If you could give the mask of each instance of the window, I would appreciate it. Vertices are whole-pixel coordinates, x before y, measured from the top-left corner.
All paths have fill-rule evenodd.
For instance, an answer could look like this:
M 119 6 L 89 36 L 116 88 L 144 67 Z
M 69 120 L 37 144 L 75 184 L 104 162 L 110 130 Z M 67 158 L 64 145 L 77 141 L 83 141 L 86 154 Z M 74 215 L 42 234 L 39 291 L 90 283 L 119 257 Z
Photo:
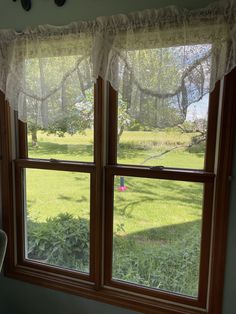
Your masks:
M 6 272 L 9 276 L 106 302 L 149 313 L 212 313 L 220 313 L 220 299 L 216 302 L 213 296 L 220 293 L 223 280 L 224 251 L 227 220 L 228 177 L 230 173 L 234 113 L 233 104 L 235 75 L 234 71 L 225 78 L 224 84 L 217 83 L 215 90 L 204 98 L 200 114 L 193 106 L 186 111 L 184 119 L 176 107 L 169 107 L 166 113 L 161 104 L 157 104 L 149 111 L 146 107 L 138 112 L 140 119 L 135 115 L 131 116 L 126 100 L 101 78 L 87 89 L 84 100 L 79 99 L 74 91 L 67 91 L 59 97 L 73 97 L 70 120 L 59 119 L 57 124 L 52 126 L 46 121 L 47 127 L 38 127 L 33 108 L 31 118 L 27 125 L 19 121 L 10 111 L 2 95 L 1 118 L 3 203 L 5 208 L 4 221 L 9 234 L 9 249 Z M 34 61 L 28 60 L 26 66 L 30 69 Z M 46 67 L 57 63 L 49 60 Z M 143 104 L 148 103 L 150 99 L 143 99 Z
M 37 104 L 32 103 L 28 125 L 18 121 L 18 129 L 20 135 L 18 144 L 19 158 L 15 159 L 16 179 L 23 183 L 16 186 L 17 208 L 21 236 L 18 240 L 18 246 L 22 248 L 18 257 L 27 265 L 37 264 L 40 268 L 54 272 L 60 272 L 79 279 L 94 283 L 96 259 L 95 251 L 97 234 L 95 228 L 100 210 L 96 195 L 100 194 L 99 165 L 99 159 L 100 149 L 98 145 L 100 141 L 99 128 L 101 118 L 98 114 L 101 106 L 97 101 L 100 90 L 92 85 L 87 89 L 85 98 L 80 100 L 78 95 L 65 90 L 65 94 L 60 97 L 70 97 L 70 105 L 64 109 L 71 112 L 65 119 L 60 116 L 55 124 L 51 124 L 47 121 L 46 127 L 41 127 L 34 112 L 37 111 Z M 53 73 L 54 57 L 46 66 L 52 66 L 51 73 Z M 55 62 L 60 62 L 57 57 Z

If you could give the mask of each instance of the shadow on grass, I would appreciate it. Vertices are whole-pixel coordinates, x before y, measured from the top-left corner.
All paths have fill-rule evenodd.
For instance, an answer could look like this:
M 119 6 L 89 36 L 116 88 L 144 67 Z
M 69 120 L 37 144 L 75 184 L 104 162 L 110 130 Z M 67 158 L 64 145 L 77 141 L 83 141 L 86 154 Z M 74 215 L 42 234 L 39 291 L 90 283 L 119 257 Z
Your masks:
M 72 202 L 70 201 L 74 201 L 72 197 L 67 196 L 60 194 L 58 195 L 58 199 L 68 201 Z
M 146 151 L 144 146 L 140 144 L 129 142 L 124 142 L 126 143 L 121 143 L 119 144 L 118 155 L 118 159 L 133 159 L 138 157 L 141 159 L 145 159 L 147 156 L 147 151 Z
M 36 157 L 40 157 L 41 155 L 46 156 L 49 158 L 53 155 L 54 156 L 58 154 L 59 155 L 63 155 L 80 156 L 84 157 L 84 156 L 88 157 L 93 155 L 93 145 L 91 144 L 61 144 L 49 142 L 39 142 L 37 147 L 33 147 L 29 144 L 29 155 L 32 156 Z
M 78 203 L 80 203 L 88 201 L 87 197 L 83 196 L 81 196 L 79 200 L 78 198 L 76 201 Z
M 122 280 L 154 288 L 183 294 L 196 297 L 198 294 L 199 268 L 200 254 L 200 223 L 197 219 L 196 221 L 158 228 L 147 229 L 141 232 L 137 232 L 124 236 L 116 236 L 113 241 L 113 277 Z
M 149 203 L 153 203 L 157 210 L 160 203 L 165 201 L 165 205 L 170 207 L 177 206 L 187 206 L 189 210 L 194 210 L 194 214 L 196 214 L 196 209 L 199 209 L 199 215 L 201 215 L 202 201 L 202 197 L 203 185 L 198 183 L 189 184 L 186 186 L 182 185 L 176 181 L 133 178 L 125 177 L 125 184 L 128 189 L 124 192 L 120 192 L 116 190 L 116 194 L 115 209 L 119 215 L 124 216 L 128 218 L 132 218 L 132 214 L 135 210 L 137 205 L 142 204 L 144 209 L 146 208 Z M 119 186 L 118 179 L 116 182 L 116 187 Z M 144 210 L 144 216 L 149 214 Z
M 170 225 L 161 227 L 146 229 L 143 231 L 135 232 L 123 237 L 127 240 L 134 240 L 138 243 L 147 245 L 148 244 L 159 244 L 163 245 L 168 243 L 170 244 L 188 238 L 188 234 L 194 233 L 197 237 L 200 237 L 201 227 L 201 220 L 194 220 L 194 221 L 183 223 Z
M 150 141 L 146 143 L 124 142 L 119 144 L 118 157 L 118 159 L 130 159 L 137 158 L 137 154 L 140 159 L 144 159 L 145 160 L 148 156 L 147 151 L 149 151 L 149 155 L 154 157 L 150 160 L 154 160 L 158 161 L 159 159 L 163 160 L 163 157 L 167 157 L 171 152 L 170 150 L 176 147 L 175 143 L 166 145 L 166 148 L 165 148 L 161 150 L 160 149 L 163 145 L 163 143 L 158 144 L 157 142 Z M 181 144 L 179 148 L 172 150 L 175 152 L 179 152 L 181 153 L 182 151 L 186 152 L 190 154 L 193 154 L 199 158 L 204 158 L 205 154 L 205 145 L 201 143 L 201 144 L 188 147 L 188 145 L 184 148 Z M 166 151 L 168 151 L 167 153 L 163 155 L 161 154 L 165 152 Z
M 57 155 L 65 155 L 65 158 L 73 160 L 73 158 L 79 159 L 86 158 L 93 158 L 93 144 L 61 144 L 50 142 L 42 142 L 38 141 L 38 147 L 32 147 L 31 143 L 29 143 L 29 156 L 38 158 L 42 157 L 50 159 L 53 156 L 55 159 Z M 147 152 L 149 151 L 150 156 L 155 154 L 160 155 L 163 151 L 158 151 L 151 149 L 153 148 L 148 149 L 144 146 L 140 144 L 129 142 L 119 144 L 118 156 L 118 160 L 123 159 L 131 160 L 139 158 L 142 163 L 148 156 Z M 194 147 L 189 148 L 185 148 L 187 153 L 196 155 L 199 158 L 204 158 L 204 147 Z M 151 159 L 157 161 L 161 158 L 159 157 Z M 63 159 L 61 156 L 57 159 Z

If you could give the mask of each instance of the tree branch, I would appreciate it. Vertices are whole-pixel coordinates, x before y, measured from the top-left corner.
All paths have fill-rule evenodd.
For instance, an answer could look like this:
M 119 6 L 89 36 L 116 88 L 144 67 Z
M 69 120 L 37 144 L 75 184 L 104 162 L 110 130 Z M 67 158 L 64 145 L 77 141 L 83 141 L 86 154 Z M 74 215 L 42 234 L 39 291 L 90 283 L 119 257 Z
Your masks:
M 180 148 L 191 148 L 192 146 L 200 144 L 200 143 L 205 141 L 205 137 L 201 137 L 200 139 L 199 137 L 199 140 L 195 142 L 188 145 L 179 145 L 165 151 L 157 155 L 154 155 L 147 158 L 140 164 L 143 165 L 148 161 L 152 159 L 156 159 L 159 158 L 164 155 L 170 152 Z

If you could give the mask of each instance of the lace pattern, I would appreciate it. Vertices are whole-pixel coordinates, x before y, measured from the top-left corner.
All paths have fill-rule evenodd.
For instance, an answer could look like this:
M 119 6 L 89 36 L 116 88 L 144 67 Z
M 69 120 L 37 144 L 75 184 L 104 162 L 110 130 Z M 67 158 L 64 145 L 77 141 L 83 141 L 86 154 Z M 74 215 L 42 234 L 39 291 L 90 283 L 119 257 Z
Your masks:
M 192 103 L 196 102 L 206 94 L 213 90 L 216 82 L 235 67 L 236 59 L 236 6 L 233 0 L 214 3 L 203 9 L 191 11 L 171 6 L 171 7 L 108 17 L 100 17 L 93 21 L 72 23 L 66 26 L 59 27 L 47 25 L 38 27 L 33 29 L 29 28 L 19 33 L 13 30 L 0 30 L 0 89 L 4 92 L 9 103 L 13 109 L 18 111 L 19 119 L 25 122 L 29 122 L 33 119 L 42 127 L 47 127 L 65 118 L 70 118 L 71 113 L 77 112 L 79 104 L 86 105 L 91 97 L 93 84 L 99 76 L 110 82 L 114 89 L 118 91 L 120 100 L 126 103 L 130 115 L 143 123 L 155 127 L 163 127 L 161 118 L 152 113 L 157 109 L 163 111 L 174 109 L 176 116 L 171 125 L 179 124 L 185 120 L 188 108 Z

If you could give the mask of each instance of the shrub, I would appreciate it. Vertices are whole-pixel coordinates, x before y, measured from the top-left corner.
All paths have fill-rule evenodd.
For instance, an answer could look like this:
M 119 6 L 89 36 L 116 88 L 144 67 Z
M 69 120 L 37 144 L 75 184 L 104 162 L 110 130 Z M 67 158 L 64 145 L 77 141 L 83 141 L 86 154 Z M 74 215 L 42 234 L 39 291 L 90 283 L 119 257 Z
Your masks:
M 67 268 L 76 269 L 83 271 L 88 271 L 89 255 L 89 228 L 88 221 L 80 218 L 76 218 L 66 212 L 65 214 L 60 214 L 56 217 L 47 219 L 47 221 L 43 223 L 34 222 L 29 220 L 27 225 L 28 231 L 28 258 L 42 262 Z

